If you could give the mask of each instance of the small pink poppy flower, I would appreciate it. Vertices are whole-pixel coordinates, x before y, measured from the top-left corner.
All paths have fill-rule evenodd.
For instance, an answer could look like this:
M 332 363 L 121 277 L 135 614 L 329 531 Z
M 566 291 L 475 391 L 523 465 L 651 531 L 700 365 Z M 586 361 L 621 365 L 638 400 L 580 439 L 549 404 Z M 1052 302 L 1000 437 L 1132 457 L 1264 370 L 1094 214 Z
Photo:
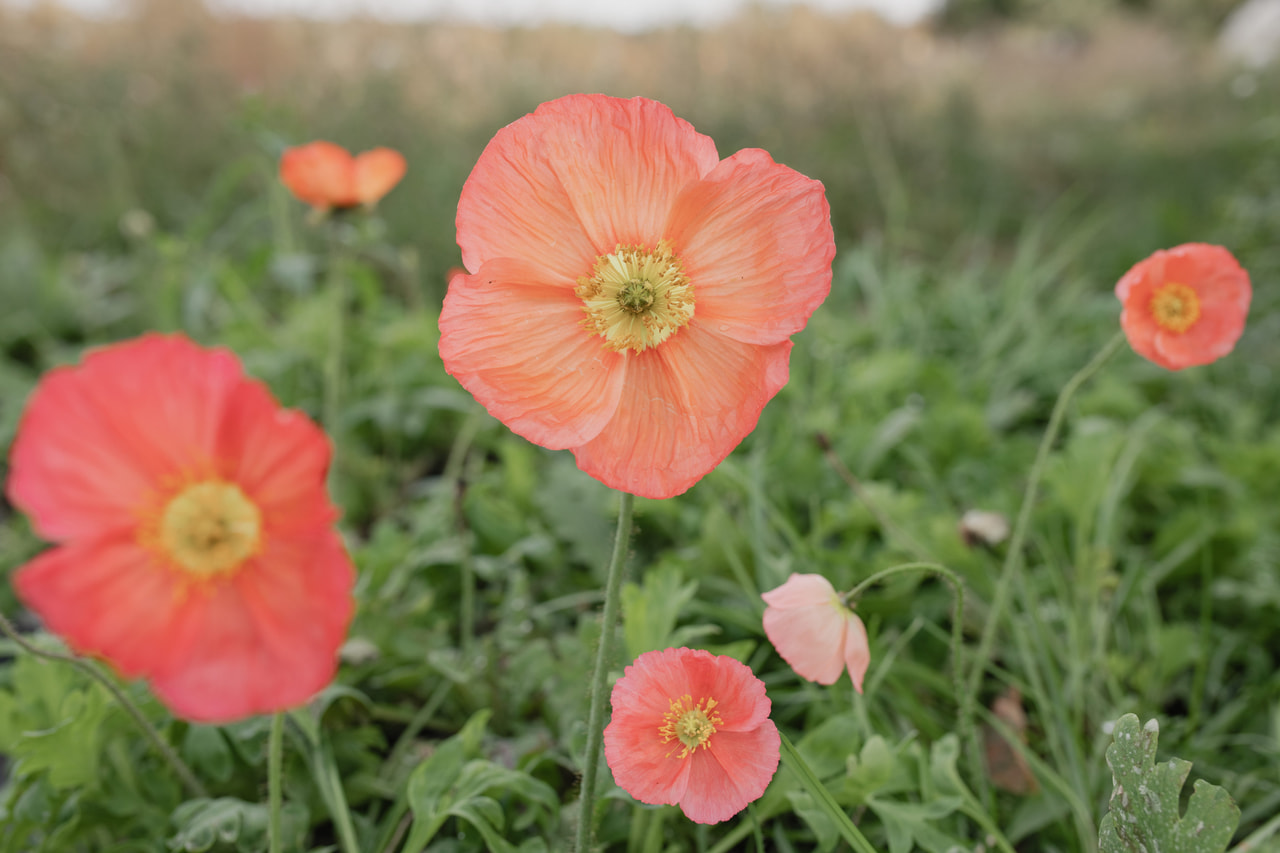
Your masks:
M 846 667 L 857 691 L 862 693 L 862 684 L 870 659 L 869 645 L 865 627 L 860 618 L 842 602 L 830 582 L 821 575 L 792 573 L 783 585 L 761 595 L 767 606 L 763 616 L 763 625 L 766 635 L 784 660 L 803 678 L 826 685 L 834 684 Z
M 283 153 L 280 164 L 280 177 L 283 184 L 300 200 L 322 210 L 353 207 L 359 204 L 373 206 L 401 180 L 407 169 L 405 158 L 397 151 L 387 148 L 376 148 L 353 157 L 345 148 L 327 141 L 317 141 L 289 149 Z
M 1138 354 L 1163 367 L 1173 370 L 1210 363 L 1229 353 L 1243 332 L 1251 298 L 1250 277 L 1227 249 L 1214 245 L 1191 243 L 1156 252 L 1130 269 L 1117 283 L 1115 292 L 1123 304 L 1121 324 L 1132 347 Z
M 147 678 L 159 698 L 179 716 L 202 722 L 223 722 L 300 705 L 331 681 L 352 611 L 353 566 L 333 526 L 337 513 L 327 497 L 325 478 L 331 451 L 326 435 L 301 413 L 280 408 L 264 385 L 245 377 L 235 356 L 225 349 L 205 350 L 180 335 L 151 335 L 90 351 L 80 365 L 53 369 L 39 382 L 23 414 L 11 452 L 7 496 L 27 513 L 39 535 L 58 544 L 16 571 L 13 581 L 20 598 L 77 652 L 103 658 L 125 676 Z
M 581 469 L 609 486 L 651 499 L 681 494 L 722 461 L 755 426 L 763 408 L 788 380 L 791 340 L 829 292 L 835 245 L 823 186 L 751 148 L 721 160 L 712 141 L 656 101 L 576 94 L 550 102 L 499 131 L 481 155 L 462 192 L 457 215 L 458 242 L 468 274 L 451 279 L 440 319 L 440 352 L 446 368 L 488 411 L 515 432 L 550 449 L 571 449 Z
M 747 666 L 732 658 L 686 648 L 671 648 L 643 653 L 625 671 L 612 690 L 612 718 L 604 733 L 604 752 L 616 783 L 642 803 L 678 805 L 689 819 L 699 823 L 717 823 L 732 817 L 763 794 L 779 765 L 781 739 L 769 715 L 772 708 L 763 684 Z

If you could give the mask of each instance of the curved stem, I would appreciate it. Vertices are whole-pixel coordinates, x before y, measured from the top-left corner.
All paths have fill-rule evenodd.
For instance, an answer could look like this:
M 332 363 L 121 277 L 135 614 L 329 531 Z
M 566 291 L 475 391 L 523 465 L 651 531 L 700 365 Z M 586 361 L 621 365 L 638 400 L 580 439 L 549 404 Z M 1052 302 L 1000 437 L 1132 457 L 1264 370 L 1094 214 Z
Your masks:
M 284 717 L 282 713 L 273 714 L 268 743 L 268 827 L 269 853 L 279 853 L 282 849 L 281 840 L 282 776 L 283 766 L 283 731 Z
M 619 614 L 620 594 L 631 530 L 635 496 L 622 492 L 615 541 L 607 576 L 600 638 L 591 687 L 586 750 L 575 851 L 583 853 L 590 850 L 593 832 L 596 774 L 602 743 L 603 723 L 607 675 L 612 652 L 612 641 Z
M 97 681 L 109 691 L 119 705 L 125 709 L 178 776 L 192 797 L 203 798 L 208 796 L 206 789 L 191 770 L 146 718 L 141 711 L 111 679 L 91 662 L 75 656 L 41 649 L 22 637 L 4 615 L 0 613 L 0 631 L 17 645 L 34 656 L 49 660 L 71 664 Z
M 846 593 L 841 594 L 842 600 L 851 604 L 870 586 L 896 574 L 911 571 L 922 571 L 938 575 L 952 587 L 954 598 L 952 621 L 951 651 L 954 686 L 957 697 L 962 695 L 963 672 L 962 655 L 962 623 L 964 608 L 964 588 L 961 580 L 955 572 L 938 563 L 921 561 L 902 564 L 878 571 L 862 581 Z
M 1030 472 L 1024 495 L 980 641 L 972 660 L 968 681 L 961 696 L 961 715 L 967 732 L 973 732 L 972 724 L 977 693 L 991 657 L 995 636 L 1007 605 L 1013 576 L 1021 564 L 1022 552 L 1039 487 L 1049 455 L 1060 430 L 1067 406 L 1077 390 L 1109 360 L 1126 340 L 1121 330 L 1084 367 L 1069 379 L 1059 394 Z M 975 740 L 969 744 L 975 758 L 979 754 Z

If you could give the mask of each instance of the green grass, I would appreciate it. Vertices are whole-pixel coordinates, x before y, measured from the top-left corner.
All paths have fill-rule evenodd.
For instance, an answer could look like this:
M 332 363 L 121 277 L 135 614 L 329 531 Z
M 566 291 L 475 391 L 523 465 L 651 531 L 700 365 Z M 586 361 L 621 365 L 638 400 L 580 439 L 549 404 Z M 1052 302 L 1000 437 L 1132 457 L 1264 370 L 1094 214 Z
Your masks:
M 651 91 L 716 139 L 721 154 L 755 145 L 827 184 L 838 245 L 831 296 L 796 340 L 789 381 L 739 450 L 683 497 L 639 502 L 618 670 L 645 649 L 683 643 L 739 656 L 767 682 L 776 721 L 879 850 L 912 826 L 923 849 L 974 848 L 995 826 L 1018 850 L 1093 851 L 1111 787 L 1105 725 L 1127 712 L 1161 721 L 1160 759 L 1177 754 L 1241 805 L 1240 839 L 1280 812 L 1280 298 L 1277 294 L 1280 164 L 1271 77 L 1251 100 L 1228 99 L 1224 80 L 1210 76 L 1177 95 L 1153 93 L 1126 123 L 1066 112 L 1019 124 L 985 118 L 974 95 L 900 109 L 865 91 L 776 125 L 751 118 L 781 108 L 770 91 L 709 107 L 665 79 Z M 151 101 L 130 100 L 128 65 L 88 75 L 64 58 L 35 49 L 0 70 L 0 446 L 10 443 L 26 395 L 44 369 L 76 360 L 87 346 L 162 328 L 232 348 L 283 402 L 321 419 L 339 446 L 334 488 L 359 574 L 352 649 L 333 691 L 291 723 L 285 757 L 286 836 L 307 850 L 338 842 L 326 772 L 340 780 L 362 851 L 398 849 L 412 804 L 427 825 L 426 778 L 451 779 L 459 803 L 494 797 L 507 821 L 500 833 L 522 849 L 562 849 L 573 827 L 590 669 L 617 499 L 559 454 L 527 444 L 486 415 L 444 371 L 435 348 L 445 269 L 459 262 L 451 223 L 459 189 L 490 133 L 556 92 L 543 82 L 489 96 L 501 108 L 467 123 L 419 110 L 391 76 L 324 81 L 334 100 L 236 94 L 227 79 L 175 65 Z M 967 662 L 985 625 L 1004 552 L 964 546 L 956 523 L 969 507 L 1017 515 L 1029 468 L 1059 389 L 1118 329 L 1114 280 L 1151 251 L 1190 239 L 1227 244 L 1254 276 L 1251 323 L 1235 352 L 1215 365 L 1172 374 L 1123 349 L 1075 398 L 1049 463 L 980 697 L 979 727 L 996 695 L 1018 687 L 1029 721 L 1025 753 L 1041 793 L 1020 797 L 995 789 L 968 739 L 951 670 L 952 591 L 928 574 L 896 576 L 860 599 L 874 654 L 863 695 L 799 681 L 763 638 L 760 594 L 796 571 L 821 573 L 845 590 L 879 569 L 925 557 L 954 569 L 966 586 L 962 659 Z M 128 688 L 210 788 L 225 813 L 182 806 L 179 784 L 93 684 L 20 658 L 0 668 L 0 751 L 15 759 L 0 795 L 0 850 L 161 850 L 172 837 L 194 849 L 263 849 L 266 720 L 210 729 L 171 719 L 140 684 Z M 697 827 L 673 809 L 637 806 L 604 773 L 599 841 L 612 851 L 832 849 L 837 833 L 786 767 L 763 799 L 726 825 Z M 356 149 L 386 143 L 406 152 L 411 172 L 371 222 L 313 225 L 273 176 L 282 145 L 328 135 Z M 13 569 L 42 549 L 24 519 L 0 507 L 0 565 Z M 445 815 L 433 850 L 483 849 L 472 824 Z M 875 503 L 875 512 L 853 492 L 819 447 L 821 433 Z M 474 643 L 465 643 L 460 603 L 475 576 Z M 118 223 L 128 209 L 147 210 L 155 228 L 126 234 Z M 57 704 L 65 694 L 98 713 L 92 730 Z M 73 753 L 97 768 L 88 778 L 49 769 Z M 483 761 L 481 781 L 456 776 L 464 760 Z M 0 596 L 6 614 L 21 611 L 7 587 Z

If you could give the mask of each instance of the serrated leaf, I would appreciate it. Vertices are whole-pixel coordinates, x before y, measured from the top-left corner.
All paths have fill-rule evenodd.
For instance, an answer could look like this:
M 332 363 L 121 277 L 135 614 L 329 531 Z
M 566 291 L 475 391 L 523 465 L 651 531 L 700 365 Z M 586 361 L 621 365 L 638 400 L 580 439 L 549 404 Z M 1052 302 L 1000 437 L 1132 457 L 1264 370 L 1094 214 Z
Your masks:
M 1191 767 L 1191 762 L 1176 758 L 1158 765 L 1154 764 L 1159 730 L 1155 718 L 1142 726 L 1134 714 L 1126 714 L 1117 722 L 1112 743 L 1107 749 L 1106 758 L 1113 774 L 1113 791 L 1108 812 L 1100 826 L 1100 853 L 1221 853 L 1229 843 L 1239 822 L 1240 811 L 1224 789 L 1201 780 L 1196 781 L 1184 815 L 1180 815 L 1180 794 Z
M 228 797 L 214 799 L 198 799 L 185 802 L 174 810 L 171 819 L 177 828 L 175 833 L 168 841 L 168 849 L 182 853 L 204 853 L 220 845 L 232 845 L 242 853 L 263 850 L 267 847 L 268 811 L 266 804 L 252 803 Z M 292 803 L 285 803 L 281 811 L 282 834 L 288 841 L 286 846 L 294 849 L 301 844 L 302 834 L 308 822 L 305 810 Z
M 668 647 L 680 612 L 696 593 L 698 586 L 697 580 L 685 583 L 682 571 L 678 566 L 664 565 L 645 573 L 642 584 L 626 583 L 622 590 L 622 604 L 624 635 L 628 656 L 633 659 L 648 651 Z

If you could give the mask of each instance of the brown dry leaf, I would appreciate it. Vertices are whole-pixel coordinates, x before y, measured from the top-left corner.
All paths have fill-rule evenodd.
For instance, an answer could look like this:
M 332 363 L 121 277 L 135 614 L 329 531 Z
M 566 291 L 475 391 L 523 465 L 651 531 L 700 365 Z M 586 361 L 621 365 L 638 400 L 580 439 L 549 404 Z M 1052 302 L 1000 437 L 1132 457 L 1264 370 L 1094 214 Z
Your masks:
M 984 755 L 989 778 L 996 787 L 1017 795 L 1029 795 L 1038 792 L 1039 784 L 1022 755 L 991 725 L 983 725 Z M 993 701 L 991 712 L 1014 732 L 1022 743 L 1026 743 L 1027 718 L 1022 706 L 1022 696 L 1017 688 L 1011 687 Z

